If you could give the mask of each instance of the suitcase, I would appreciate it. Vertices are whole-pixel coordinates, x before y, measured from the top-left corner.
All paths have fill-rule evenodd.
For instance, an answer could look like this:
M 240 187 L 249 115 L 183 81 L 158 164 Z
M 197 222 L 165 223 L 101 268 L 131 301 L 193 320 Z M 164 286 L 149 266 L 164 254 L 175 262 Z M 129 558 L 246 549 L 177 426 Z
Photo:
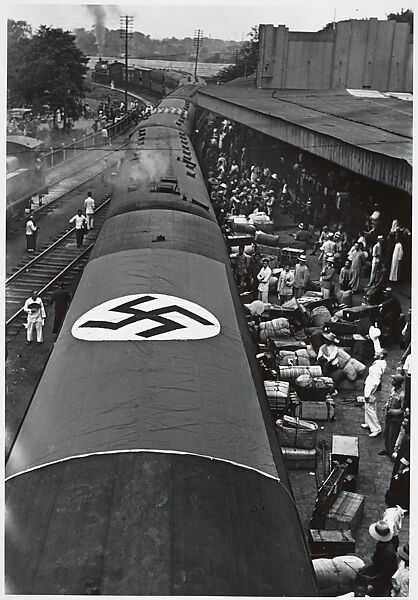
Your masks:
M 344 556 L 355 551 L 355 541 L 349 530 L 345 531 L 339 531 L 335 530 L 331 531 L 325 530 L 311 529 L 309 532 L 309 546 L 312 557 L 321 556 L 331 558 L 338 556 Z
M 312 401 L 300 402 L 295 408 L 295 416 L 301 418 L 314 421 L 321 420 L 327 421 L 335 419 L 335 403 L 331 398 L 324 401 Z
M 285 340 L 270 340 L 270 344 L 271 348 L 278 352 L 285 350 L 294 351 L 301 349 L 306 349 L 306 343 L 302 341 L 296 340 L 293 338 L 289 338 Z
M 282 453 L 285 460 L 286 467 L 290 470 L 316 470 L 317 454 L 315 449 L 309 449 L 289 448 L 285 447 L 287 448 L 282 448 Z
M 342 491 L 336 499 L 326 516 L 325 524 L 325 528 L 331 530 L 347 530 L 354 531 L 360 522 L 364 509 L 364 496 L 356 493 L 346 491 Z
M 374 346 L 372 340 L 363 336 L 359 334 L 353 334 L 352 357 L 358 360 L 363 363 L 374 356 Z
M 340 338 L 344 336 L 347 336 L 351 334 L 357 333 L 357 326 L 355 323 L 347 322 L 335 322 L 329 321 L 324 324 L 324 328 L 332 332 Z
M 365 317 L 370 317 L 373 307 L 369 305 L 360 305 L 362 306 L 357 306 L 349 308 L 343 309 L 343 319 L 350 322 L 357 321 Z

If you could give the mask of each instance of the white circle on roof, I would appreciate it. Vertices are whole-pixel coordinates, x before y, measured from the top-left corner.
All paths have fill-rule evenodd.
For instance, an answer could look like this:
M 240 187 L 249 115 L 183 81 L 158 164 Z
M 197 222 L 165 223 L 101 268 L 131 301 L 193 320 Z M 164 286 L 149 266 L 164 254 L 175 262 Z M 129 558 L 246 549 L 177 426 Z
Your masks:
M 214 337 L 220 333 L 220 323 L 209 311 L 193 302 L 173 296 L 151 293 L 130 295 L 109 300 L 93 308 L 77 319 L 72 328 L 71 332 L 75 338 L 89 341 L 145 341 L 168 340 L 194 340 Z

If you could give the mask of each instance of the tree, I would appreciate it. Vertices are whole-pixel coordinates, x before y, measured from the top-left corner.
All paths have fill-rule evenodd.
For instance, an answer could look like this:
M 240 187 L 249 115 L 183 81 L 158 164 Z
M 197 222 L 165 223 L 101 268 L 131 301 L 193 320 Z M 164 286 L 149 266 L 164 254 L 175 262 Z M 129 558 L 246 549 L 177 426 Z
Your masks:
M 25 21 L 18 21 L 8 20 L 7 35 L 7 67 L 8 103 L 15 106 L 23 104 L 24 91 L 30 83 L 26 78 L 27 69 L 24 68 L 30 55 L 29 49 L 32 33 L 31 27 Z
M 240 50 L 237 51 L 235 64 L 222 70 L 217 76 L 217 80 L 223 83 L 230 81 L 238 77 L 245 77 L 254 73 L 257 69 L 259 41 L 259 32 L 258 27 L 254 26 L 249 33 L 248 36 L 250 40 L 244 43 Z
M 55 116 L 56 110 L 62 107 L 64 111 L 64 128 L 68 117 L 76 119 L 81 115 L 81 100 L 84 96 L 84 79 L 87 69 L 86 65 L 88 60 L 75 44 L 75 36 L 67 31 L 41 26 L 31 41 L 28 49 L 30 56 L 25 65 L 24 70 L 25 81 L 30 78 L 30 85 L 25 90 L 25 101 L 38 109 L 46 104 L 53 110 Z
M 413 32 L 413 11 L 410 9 L 401 9 L 401 13 L 390 13 L 387 17 L 388 20 L 394 20 L 401 23 L 408 23 L 410 26 L 411 35 Z

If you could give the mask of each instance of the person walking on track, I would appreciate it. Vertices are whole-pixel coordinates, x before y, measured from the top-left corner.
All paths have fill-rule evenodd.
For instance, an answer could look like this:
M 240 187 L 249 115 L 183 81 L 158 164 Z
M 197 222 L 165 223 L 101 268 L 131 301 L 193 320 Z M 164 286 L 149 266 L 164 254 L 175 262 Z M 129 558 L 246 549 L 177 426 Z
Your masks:
M 94 219 L 95 201 L 92 197 L 91 195 L 91 191 L 89 191 L 88 194 L 87 198 L 84 200 L 84 204 L 85 212 L 87 220 L 87 229 L 89 230 L 94 228 Z
M 27 344 L 33 343 L 32 342 L 34 331 L 36 331 L 36 340 L 38 344 L 43 343 L 43 327 L 46 316 L 45 308 L 41 299 L 38 295 L 36 291 L 33 291 L 31 296 L 25 302 L 23 309 L 27 314 L 27 322 L 26 326 L 27 330 Z
M 38 229 L 39 228 L 35 225 L 33 212 L 32 212 L 26 222 L 26 229 L 27 251 L 30 252 L 34 252 L 36 249 L 36 240 Z
M 69 221 L 71 223 L 75 222 L 76 243 L 78 248 L 82 247 L 85 230 L 87 225 L 87 221 L 86 217 L 82 214 L 82 210 L 79 209 L 76 215 L 72 217 Z

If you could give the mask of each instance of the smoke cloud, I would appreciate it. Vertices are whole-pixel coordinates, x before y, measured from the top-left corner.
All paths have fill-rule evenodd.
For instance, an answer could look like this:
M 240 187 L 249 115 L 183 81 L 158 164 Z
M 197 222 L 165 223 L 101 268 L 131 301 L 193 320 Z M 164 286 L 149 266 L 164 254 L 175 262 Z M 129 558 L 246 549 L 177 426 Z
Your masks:
M 99 54 L 101 56 L 103 56 L 104 47 L 105 39 L 105 29 L 106 11 L 104 7 L 100 5 L 87 5 L 87 8 L 90 13 L 94 17 L 95 21 L 94 27 Z
M 141 150 L 138 153 L 138 160 L 129 163 L 129 177 L 130 183 L 139 184 L 158 184 L 161 178 L 167 175 L 169 164 L 169 158 L 160 152 Z

